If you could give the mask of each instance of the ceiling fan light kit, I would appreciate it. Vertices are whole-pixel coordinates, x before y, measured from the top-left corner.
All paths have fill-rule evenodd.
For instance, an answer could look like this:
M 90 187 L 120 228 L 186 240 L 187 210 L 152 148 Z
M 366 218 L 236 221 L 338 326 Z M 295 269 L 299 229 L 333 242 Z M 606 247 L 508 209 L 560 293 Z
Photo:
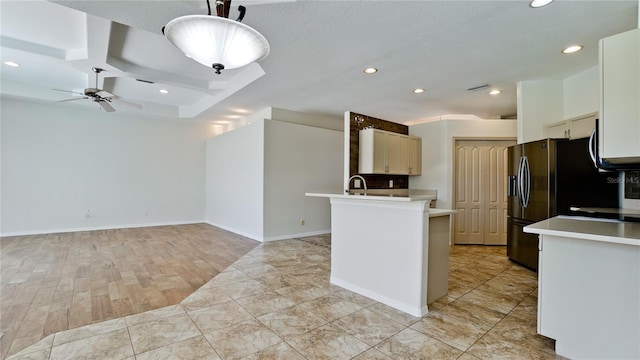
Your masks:
M 219 75 L 221 70 L 239 68 L 262 59 L 268 55 L 270 50 L 269 44 L 265 37 L 253 28 L 240 22 L 244 15 L 245 8 L 240 6 L 240 17 L 236 20 L 228 19 L 231 0 L 216 0 L 217 16 L 207 15 L 189 15 L 176 18 L 170 21 L 163 29 L 164 36 L 187 56 L 202 64 L 214 68 Z

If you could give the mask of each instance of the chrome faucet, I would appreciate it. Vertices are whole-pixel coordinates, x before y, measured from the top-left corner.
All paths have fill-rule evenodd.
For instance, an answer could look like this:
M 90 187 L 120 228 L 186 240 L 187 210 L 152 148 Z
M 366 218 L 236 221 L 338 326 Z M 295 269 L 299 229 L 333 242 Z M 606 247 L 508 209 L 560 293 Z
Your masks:
M 360 175 L 354 175 L 349 178 L 347 186 L 348 186 L 348 189 L 345 190 L 346 193 L 349 193 L 350 184 L 353 179 L 357 178 L 361 180 L 363 184 L 365 192 L 366 194 L 367 189 L 366 180 Z

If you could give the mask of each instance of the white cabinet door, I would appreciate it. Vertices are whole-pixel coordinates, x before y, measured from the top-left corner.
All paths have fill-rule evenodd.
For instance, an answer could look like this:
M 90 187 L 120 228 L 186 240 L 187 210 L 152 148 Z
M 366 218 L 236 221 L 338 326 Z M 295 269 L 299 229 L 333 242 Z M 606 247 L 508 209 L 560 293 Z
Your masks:
M 591 115 L 582 118 L 578 118 L 574 119 L 569 122 L 569 130 L 571 139 L 585 138 L 590 137 L 595 127 L 595 123 L 596 115 Z
M 420 174 L 421 168 L 421 139 L 417 137 L 410 137 L 406 135 L 375 129 L 364 129 L 359 132 L 359 167 L 358 172 L 362 174 L 381 174 L 410 175 L 410 168 L 417 169 L 418 173 L 413 173 L 414 175 Z M 415 165 L 410 165 L 411 161 L 415 161 Z M 411 151 L 415 151 L 412 156 Z
M 592 114 L 581 117 L 579 117 L 552 124 L 546 125 L 546 133 L 548 138 L 565 138 L 572 139 L 585 138 L 591 136 L 595 125 L 596 114 Z
M 560 122 L 562 123 L 551 124 L 546 127 L 547 137 L 550 138 L 556 139 L 557 138 L 566 138 L 570 137 L 568 132 L 569 128 L 567 122 Z
M 602 39 L 600 43 L 601 106 L 600 113 L 599 131 L 600 153 L 601 157 L 615 163 L 636 162 L 640 161 L 640 28 Z
M 359 167 L 358 172 L 364 174 L 385 174 L 387 167 L 387 148 L 386 135 L 384 132 L 376 131 L 373 128 L 359 131 Z
M 421 175 L 422 163 L 422 138 L 414 136 L 409 136 L 409 170 L 408 175 Z
M 387 136 L 388 174 L 407 175 L 409 172 L 409 142 L 407 136 L 399 134 L 388 133 Z
M 377 173 L 386 173 L 388 170 L 387 149 L 388 145 L 387 140 L 387 134 L 377 131 L 372 131 L 373 139 L 373 148 L 372 171 L 370 172 Z

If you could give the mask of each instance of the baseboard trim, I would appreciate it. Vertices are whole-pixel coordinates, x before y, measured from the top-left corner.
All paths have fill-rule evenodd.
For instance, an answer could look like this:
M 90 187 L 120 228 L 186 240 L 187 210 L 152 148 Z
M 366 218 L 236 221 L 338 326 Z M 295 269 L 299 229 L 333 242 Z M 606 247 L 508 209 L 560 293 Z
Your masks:
M 266 242 L 284 240 L 303 237 L 322 235 L 327 234 L 331 232 L 330 230 L 320 230 L 322 231 L 317 231 L 301 233 L 284 235 L 278 236 L 268 237 L 264 238 L 265 243 Z
M 230 227 L 215 223 L 211 222 L 205 220 L 204 222 L 209 225 L 223 229 L 234 233 L 251 239 L 256 241 L 263 242 L 264 242 L 262 238 L 262 237 L 247 233 Z
M 267 242 L 285 240 L 297 238 L 302 237 L 322 235 L 330 233 L 331 231 L 330 229 L 300 233 L 281 235 L 266 237 L 248 233 L 243 231 L 219 224 L 207 221 L 204 222 L 208 224 L 234 233 L 260 242 Z
M 371 290 L 365 289 L 332 276 L 330 278 L 330 283 L 331 283 L 379 302 L 416 317 L 422 317 L 428 313 L 428 308 L 426 304 L 419 307 L 409 305 L 387 297 Z
M 122 229 L 132 228 L 153 227 L 162 226 L 185 225 L 203 223 L 207 223 L 203 220 L 196 220 L 192 221 L 167 222 L 155 223 L 132 224 L 89 227 L 73 228 L 53 229 L 43 230 L 21 231 L 16 232 L 0 233 L 0 237 L 24 236 L 31 235 L 66 233 L 72 232 L 93 231 L 103 230 Z

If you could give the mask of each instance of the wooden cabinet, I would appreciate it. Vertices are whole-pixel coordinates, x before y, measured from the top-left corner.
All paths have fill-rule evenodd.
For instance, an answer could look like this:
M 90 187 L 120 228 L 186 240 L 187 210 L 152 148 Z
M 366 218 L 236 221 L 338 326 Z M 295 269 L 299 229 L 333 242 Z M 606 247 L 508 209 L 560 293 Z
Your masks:
M 421 175 L 422 163 L 422 138 L 415 136 L 409 136 L 408 140 L 409 144 L 409 162 L 408 175 Z
M 548 125 L 545 127 L 546 133 L 546 137 L 551 138 L 561 138 L 576 139 L 589 137 L 592 133 L 595 126 L 595 120 L 597 116 L 596 114 L 591 114 L 585 116 L 579 117 Z
M 387 133 L 387 173 L 392 174 L 408 174 L 408 138 L 401 134 L 391 133 Z
M 636 29 L 600 40 L 600 60 L 601 96 L 599 130 L 599 149 L 601 157 L 613 163 L 627 163 L 640 162 L 640 29 Z
M 375 129 L 365 129 L 360 131 L 359 136 L 359 168 L 358 172 L 362 174 L 383 174 L 406 175 L 419 175 L 421 172 L 421 139 L 417 137 L 411 137 L 406 135 Z

